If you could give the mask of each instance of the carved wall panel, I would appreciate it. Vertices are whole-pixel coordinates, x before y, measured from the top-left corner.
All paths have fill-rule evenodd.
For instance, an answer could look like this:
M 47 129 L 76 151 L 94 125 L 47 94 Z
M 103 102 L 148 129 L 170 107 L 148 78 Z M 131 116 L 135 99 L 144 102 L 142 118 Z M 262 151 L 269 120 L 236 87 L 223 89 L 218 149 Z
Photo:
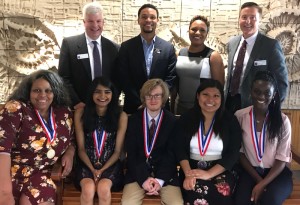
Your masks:
M 0 101 L 4 102 L 13 90 L 26 75 L 38 69 L 57 69 L 60 46 L 63 38 L 69 36 L 78 34 L 83 32 L 81 8 L 84 3 L 91 1 L 79 0 L 0 0 L 0 55 Z M 139 27 L 137 23 L 137 12 L 140 6 L 146 3 L 151 3 L 157 6 L 159 10 L 160 19 L 157 31 L 159 36 L 173 43 L 177 50 L 189 44 L 187 33 L 189 21 L 193 16 L 199 14 L 207 16 L 212 24 L 206 43 L 221 53 L 225 64 L 227 64 L 227 56 L 225 50 L 226 43 L 231 36 L 241 34 L 238 25 L 239 6 L 246 1 L 234 0 L 112 0 L 101 0 L 105 13 L 105 25 L 103 35 L 119 43 L 139 34 Z M 260 27 L 262 32 L 280 41 L 284 51 L 289 72 L 290 88 L 288 97 L 284 103 L 283 108 L 300 108 L 300 0 L 259 0 L 255 1 L 263 7 L 263 15 Z

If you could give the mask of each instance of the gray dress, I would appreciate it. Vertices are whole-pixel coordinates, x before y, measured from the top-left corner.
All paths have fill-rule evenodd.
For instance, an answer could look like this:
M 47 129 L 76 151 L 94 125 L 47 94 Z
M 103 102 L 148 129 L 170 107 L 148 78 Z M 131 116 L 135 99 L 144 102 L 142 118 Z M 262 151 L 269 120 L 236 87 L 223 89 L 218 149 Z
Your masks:
M 182 114 L 188 110 L 188 109 L 192 108 L 194 104 L 196 91 L 200 83 L 204 79 L 211 78 L 210 65 L 209 61 L 211 54 L 214 50 L 206 46 L 203 51 L 195 53 L 188 52 L 188 48 L 182 48 L 179 53 L 176 66 L 176 71 L 178 78 L 178 95 L 176 101 L 175 109 L 176 114 Z

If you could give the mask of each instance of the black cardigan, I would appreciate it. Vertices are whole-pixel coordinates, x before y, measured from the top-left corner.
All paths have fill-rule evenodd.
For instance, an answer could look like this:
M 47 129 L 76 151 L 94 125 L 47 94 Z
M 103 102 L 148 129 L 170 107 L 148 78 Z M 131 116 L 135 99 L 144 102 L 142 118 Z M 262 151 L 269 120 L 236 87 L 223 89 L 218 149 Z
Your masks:
M 234 115 L 230 113 L 225 111 L 222 118 L 222 123 L 221 128 L 224 135 L 222 140 L 223 144 L 222 159 L 218 160 L 217 164 L 219 164 L 227 170 L 231 170 L 232 168 L 238 160 L 240 155 L 239 152 L 241 144 L 242 132 L 239 124 L 237 119 Z M 174 151 L 176 155 L 178 162 L 183 161 L 181 160 L 186 160 L 190 161 L 190 143 L 192 136 L 188 136 L 186 129 L 184 126 L 185 123 L 191 121 L 191 116 L 195 114 L 194 110 L 192 109 L 186 113 L 181 116 L 176 123 L 176 127 L 174 131 L 174 136 L 175 138 L 173 146 Z

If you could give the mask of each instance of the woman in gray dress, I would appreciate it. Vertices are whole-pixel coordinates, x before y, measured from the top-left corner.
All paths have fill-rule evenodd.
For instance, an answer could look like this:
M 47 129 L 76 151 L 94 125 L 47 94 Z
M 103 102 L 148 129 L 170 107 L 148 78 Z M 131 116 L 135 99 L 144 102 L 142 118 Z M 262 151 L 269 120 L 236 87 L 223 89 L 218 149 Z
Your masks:
M 207 37 L 209 30 L 210 24 L 206 17 L 198 15 L 192 18 L 190 22 L 189 29 L 189 38 L 191 42 L 190 46 L 180 49 L 178 57 L 176 67 L 176 71 L 178 79 L 176 89 L 173 94 L 174 95 L 178 94 L 175 105 L 175 114 L 182 114 L 189 109 L 192 108 L 194 103 L 196 90 L 202 80 L 209 78 L 212 78 L 219 81 L 224 86 L 224 67 L 222 59 L 219 53 L 208 47 L 204 43 Z

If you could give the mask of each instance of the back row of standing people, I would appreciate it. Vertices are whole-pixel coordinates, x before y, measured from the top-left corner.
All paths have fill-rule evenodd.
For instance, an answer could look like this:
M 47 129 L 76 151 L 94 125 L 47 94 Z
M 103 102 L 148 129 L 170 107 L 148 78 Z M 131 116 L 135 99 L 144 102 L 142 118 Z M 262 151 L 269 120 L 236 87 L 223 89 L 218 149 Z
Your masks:
M 189 47 L 181 49 L 177 59 L 173 45 L 160 38 L 156 34 L 156 28 L 159 21 L 159 11 L 153 4 L 145 4 L 138 10 L 138 23 L 140 27 L 140 35 L 121 43 L 121 47 L 101 35 L 103 30 L 105 20 L 102 7 L 98 2 L 91 2 L 83 7 L 83 18 L 85 33 L 64 39 L 62 44 L 59 63 L 59 74 L 63 77 L 69 88 L 74 109 L 85 105 L 86 90 L 96 76 L 105 76 L 117 85 L 119 91 L 123 91 L 125 95 L 124 104 L 124 110 L 128 115 L 133 113 L 142 105 L 139 96 L 139 91 L 146 80 L 153 78 L 160 78 L 166 82 L 173 96 L 173 101 L 178 96 L 171 110 L 177 114 L 181 114 L 193 105 L 195 91 L 199 82 L 207 78 L 219 80 L 223 85 L 225 81 L 223 61 L 219 53 L 206 46 L 204 42 L 210 29 L 210 24 L 206 17 L 196 16 L 190 21 L 189 30 L 189 36 L 191 43 Z M 264 35 L 258 31 L 263 9 L 253 2 L 247 2 L 242 5 L 240 12 L 239 23 L 242 34 L 231 39 L 228 44 L 228 69 L 225 87 L 225 92 L 226 107 L 233 112 L 251 104 L 249 96 L 251 83 L 256 72 L 260 70 L 268 70 L 273 73 L 278 83 L 281 102 L 286 98 L 288 86 L 288 76 L 283 53 L 279 42 Z M 237 58 L 240 51 L 244 51 L 243 57 Z M 165 106 L 169 108 L 169 102 Z M 245 39 L 244 48 L 242 46 Z

